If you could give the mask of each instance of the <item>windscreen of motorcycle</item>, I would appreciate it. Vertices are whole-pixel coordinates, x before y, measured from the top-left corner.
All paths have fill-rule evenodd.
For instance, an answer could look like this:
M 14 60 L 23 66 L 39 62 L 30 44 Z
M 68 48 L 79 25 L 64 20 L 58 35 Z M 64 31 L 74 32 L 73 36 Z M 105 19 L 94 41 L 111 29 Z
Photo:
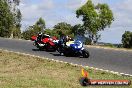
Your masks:
M 85 37 L 80 35 L 76 35 L 74 39 L 74 41 L 81 41 L 81 43 L 84 43 L 85 41 Z

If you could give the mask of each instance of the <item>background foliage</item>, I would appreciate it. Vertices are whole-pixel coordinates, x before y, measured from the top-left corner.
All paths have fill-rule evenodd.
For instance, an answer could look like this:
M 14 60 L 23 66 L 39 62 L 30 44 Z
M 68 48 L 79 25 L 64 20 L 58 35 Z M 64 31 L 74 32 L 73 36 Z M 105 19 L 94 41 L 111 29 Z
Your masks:
M 21 23 L 21 18 L 22 16 L 20 10 L 19 11 L 18 6 L 20 2 L 20 0 L 0 0 L 0 37 L 11 37 L 12 34 L 12 37 L 19 37 L 21 36 L 21 32 L 20 27 L 21 29 L 21 25 L 20 21 Z
M 22 34 L 22 38 L 26 39 L 27 40 L 31 38 L 31 36 L 34 36 L 38 34 L 38 32 L 44 32 L 45 27 L 45 23 L 44 19 L 40 17 L 38 21 L 33 25 L 28 27 Z
M 122 35 L 122 39 L 123 47 L 126 48 L 132 48 L 132 32 L 128 31 L 124 31 L 126 32 Z
M 81 17 L 80 16 L 82 17 L 83 25 L 82 25 L 84 28 L 84 34 L 87 30 L 87 34 L 90 35 L 87 37 L 91 40 L 91 44 L 96 43 L 100 37 L 101 35 L 98 34 L 99 31 L 104 31 L 106 27 L 111 27 L 109 26 L 113 23 L 111 22 L 115 20 L 114 19 L 112 11 L 107 4 L 100 4 L 94 5 L 92 2 L 92 0 L 88 0 L 87 3 L 80 7 L 76 12 L 77 18 Z

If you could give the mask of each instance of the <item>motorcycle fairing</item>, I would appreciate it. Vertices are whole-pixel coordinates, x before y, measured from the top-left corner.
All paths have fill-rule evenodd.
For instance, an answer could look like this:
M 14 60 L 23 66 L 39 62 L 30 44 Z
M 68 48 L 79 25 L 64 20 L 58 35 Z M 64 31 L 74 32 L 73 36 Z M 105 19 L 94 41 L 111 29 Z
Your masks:
M 31 39 L 33 41 L 35 41 L 37 37 L 38 36 L 32 36 Z
M 72 44 L 74 44 L 74 41 L 70 41 L 65 43 L 67 44 L 65 45 L 70 46 Z

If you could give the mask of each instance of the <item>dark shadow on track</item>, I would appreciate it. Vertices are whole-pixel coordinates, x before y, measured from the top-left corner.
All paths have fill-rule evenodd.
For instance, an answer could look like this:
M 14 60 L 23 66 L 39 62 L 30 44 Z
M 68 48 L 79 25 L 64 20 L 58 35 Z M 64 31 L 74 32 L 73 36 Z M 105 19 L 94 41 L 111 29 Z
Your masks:
M 36 49 L 32 49 L 32 51 L 46 51 L 44 50 Z
M 62 56 L 59 54 L 49 53 L 52 54 L 54 56 Z
M 70 57 L 78 57 L 80 56 L 69 56 L 71 55 L 67 56 L 58 54 L 53 53 L 49 53 L 52 54 L 54 56 L 59 56 Z M 81 58 L 83 58 L 83 57 L 79 57 Z

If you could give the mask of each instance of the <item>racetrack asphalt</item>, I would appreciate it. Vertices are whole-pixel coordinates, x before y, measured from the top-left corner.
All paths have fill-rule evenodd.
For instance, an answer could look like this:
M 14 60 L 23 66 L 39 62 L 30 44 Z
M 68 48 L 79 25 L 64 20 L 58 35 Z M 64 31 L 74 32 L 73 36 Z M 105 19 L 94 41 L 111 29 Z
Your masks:
M 107 70 L 113 71 L 121 73 L 130 74 L 132 75 L 132 51 L 120 51 L 109 49 L 98 48 L 90 47 L 86 47 L 85 45 L 85 47 L 90 53 L 90 57 L 88 58 L 71 57 L 60 56 L 58 52 L 51 52 L 41 51 L 37 50 L 35 46 L 33 46 L 33 42 L 32 41 L 20 40 L 10 39 L 0 38 L 0 49 L 3 49 L 11 51 L 19 52 L 29 54 L 35 55 L 48 58 L 51 59 L 59 60 L 71 63 L 80 65 L 93 67 L 102 69 Z

